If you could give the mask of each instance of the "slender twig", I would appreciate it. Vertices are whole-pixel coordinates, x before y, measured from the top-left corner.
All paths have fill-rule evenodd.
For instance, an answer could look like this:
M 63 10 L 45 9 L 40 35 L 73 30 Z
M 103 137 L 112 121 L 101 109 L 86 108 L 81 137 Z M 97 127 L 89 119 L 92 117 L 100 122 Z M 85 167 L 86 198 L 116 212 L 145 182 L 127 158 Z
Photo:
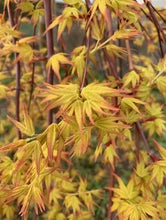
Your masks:
M 132 57 L 131 52 L 129 40 L 125 40 L 125 43 L 128 56 L 129 70 L 130 71 L 132 71 L 134 68 Z M 136 163 L 139 159 L 139 155 L 140 145 L 140 141 L 139 137 L 140 131 L 138 128 L 137 124 L 136 123 L 135 132 L 136 138 L 135 143 L 136 141 Z
M 34 88 L 34 83 L 35 69 L 35 63 L 36 62 L 32 63 L 32 71 L 31 82 L 31 86 L 29 99 L 28 108 L 28 113 L 30 113 L 30 107 L 32 99 L 33 92 Z M 35 36 L 36 30 L 36 24 L 33 28 L 33 36 Z M 35 44 L 33 41 L 32 45 L 32 49 L 34 49 Z
M 146 138 L 143 131 L 141 126 L 140 123 L 141 122 L 136 122 L 137 127 L 139 131 L 144 143 L 148 153 L 151 157 L 152 153 L 152 152 L 150 148 Z
M 125 43 L 128 56 L 129 69 L 131 72 L 134 68 L 132 58 L 130 46 L 128 38 L 126 41 L 125 39 Z
M 45 16 L 45 22 L 46 30 L 50 24 L 51 20 L 52 22 L 52 17 L 51 0 L 44 0 Z M 48 53 L 48 60 L 54 53 L 54 48 L 53 37 L 53 33 L 52 29 L 51 29 L 46 32 L 47 49 Z M 47 82 L 51 84 L 53 84 L 53 76 L 54 74 L 52 68 L 51 68 L 49 73 L 47 77 Z M 47 117 L 47 124 L 50 125 L 52 123 L 53 119 L 53 114 L 51 109 L 49 112 L 48 110 Z
M 114 67 L 113 62 L 106 49 L 107 48 L 103 48 L 103 51 L 106 58 L 108 62 L 109 67 L 112 73 L 116 80 L 118 80 L 119 79 L 115 66 Z
M 152 8 L 153 8 L 153 10 L 157 13 L 164 23 L 166 23 L 166 19 L 160 14 L 162 13 L 159 13 L 157 9 L 150 3 Z
M 15 86 L 16 92 L 16 111 L 15 109 L 16 113 L 15 113 L 16 115 L 16 120 L 19 121 L 20 121 L 20 114 L 19 110 L 20 106 L 20 80 L 21 70 L 20 61 L 17 61 L 15 65 L 16 67 L 16 88 Z M 9 19 L 10 25 L 12 29 L 15 25 L 14 20 L 12 6 L 10 1 L 7 5 L 7 7 Z M 19 140 L 21 137 L 21 133 L 17 128 L 17 136 Z M 17 39 L 14 36 L 13 39 L 13 44 L 16 44 Z M 15 53 L 15 59 L 16 61 L 18 57 L 18 53 L 15 52 L 14 55 Z
M 89 31 L 88 39 L 87 46 L 86 59 L 84 72 L 83 77 L 82 85 L 81 86 L 80 91 L 82 91 L 83 87 L 84 87 L 87 73 L 87 69 L 89 58 L 90 43 L 91 35 L 91 28 L 90 26 Z
M 151 16 L 151 17 L 144 12 L 145 14 L 151 21 L 155 25 L 157 32 L 159 40 L 159 44 L 160 48 L 161 56 L 164 57 L 164 53 L 162 45 L 162 40 L 166 45 L 166 36 L 161 25 L 158 20 L 154 12 L 154 11 L 158 13 L 158 12 L 153 6 L 151 3 L 151 2 L 144 0 L 145 4 L 146 4 L 148 9 Z M 162 38 L 161 36 L 162 34 Z M 165 23 L 165 20 L 164 21 Z
M 154 12 L 151 2 L 144 0 L 145 3 L 149 11 L 154 25 L 155 25 L 156 29 L 158 29 L 159 33 L 161 32 L 162 36 L 162 39 L 165 44 L 166 44 L 166 36 L 163 30 L 163 28 L 162 28 L 160 23 L 159 23 L 157 18 Z
M 157 30 L 159 41 L 159 43 L 161 55 L 162 59 L 164 57 L 164 53 L 162 43 L 161 35 L 158 29 Z

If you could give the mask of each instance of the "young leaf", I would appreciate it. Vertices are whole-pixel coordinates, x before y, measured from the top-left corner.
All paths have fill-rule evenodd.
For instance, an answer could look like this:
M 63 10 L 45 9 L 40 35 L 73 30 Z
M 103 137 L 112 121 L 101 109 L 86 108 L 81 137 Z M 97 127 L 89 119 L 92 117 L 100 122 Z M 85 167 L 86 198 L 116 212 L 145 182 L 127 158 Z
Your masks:
M 60 68 L 60 64 L 72 64 L 67 57 L 64 56 L 67 54 L 63 53 L 60 53 L 53 55 L 48 61 L 46 65 L 46 68 L 50 74 L 50 67 L 51 69 L 51 66 L 54 71 L 56 75 L 60 82 L 61 82 L 61 78 L 59 70 Z
M 15 125 L 21 132 L 22 133 L 28 136 L 31 136 L 35 134 L 30 131 L 32 130 L 30 130 L 24 125 L 20 122 L 17 121 L 9 116 L 7 116 L 9 120 L 13 122 Z
M 81 207 L 80 207 L 82 204 L 79 199 L 79 198 L 73 195 L 67 195 L 65 198 L 64 203 L 68 211 L 70 207 L 71 208 L 72 208 L 74 214 L 75 216 L 76 212 L 81 213 Z
M 146 103 L 138 99 L 130 97 L 131 98 L 124 97 L 126 98 L 123 98 L 121 102 L 121 106 L 124 111 L 128 111 L 129 107 L 130 108 L 134 110 L 138 113 L 141 114 L 137 106 L 135 105 L 138 104 L 146 105 Z
M 110 145 L 107 147 L 106 148 L 104 152 L 104 161 L 107 162 L 109 162 L 112 166 L 114 171 L 114 158 L 117 157 L 118 159 L 118 156 L 113 146 L 114 145 Z

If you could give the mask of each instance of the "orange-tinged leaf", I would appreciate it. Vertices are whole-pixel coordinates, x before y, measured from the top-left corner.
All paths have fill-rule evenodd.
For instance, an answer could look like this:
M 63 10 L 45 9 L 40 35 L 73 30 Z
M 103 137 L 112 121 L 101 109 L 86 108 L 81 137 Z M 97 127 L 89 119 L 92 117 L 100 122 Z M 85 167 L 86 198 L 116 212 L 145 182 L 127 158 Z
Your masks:
M 63 17 L 62 15 L 58 16 L 57 16 L 49 26 L 45 32 L 46 32 L 51 29 L 53 28 L 60 23 Z
M 34 141 L 34 158 L 36 166 L 37 173 L 39 176 L 40 172 L 40 167 L 41 153 L 41 149 L 40 142 L 38 141 Z
M 165 161 L 166 159 L 166 149 L 160 145 L 157 141 L 153 139 L 153 142 L 157 148 L 160 154 Z
M 38 215 L 38 210 L 39 208 L 40 212 L 43 212 L 45 209 L 44 200 L 44 196 L 42 191 L 38 185 L 37 184 L 33 186 L 32 193 L 33 200 L 35 208 L 36 215 L 37 213 Z
M 32 120 L 28 114 L 26 110 L 25 105 L 22 104 L 23 111 L 24 115 L 24 120 L 25 126 L 29 131 L 31 134 L 31 136 L 35 134 L 35 131 Z
M 79 100 L 77 100 L 74 104 L 74 108 L 76 120 L 78 124 L 81 134 L 82 136 L 83 122 L 83 115 L 82 111 L 83 103 Z
M 57 128 L 56 124 L 52 123 L 54 124 L 51 124 L 47 130 L 47 142 L 46 140 L 47 144 L 48 154 L 48 158 L 51 162 L 53 158 L 53 153 L 56 141 L 57 131 L 56 132 Z
M 21 139 L 15 142 L 13 142 L 2 147 L 0 147 L 0 151 L 11 150 L 15 148 L 18 148 L 26 144 L 28 142 L 25 140 Z
M 26 135 L 31 136 L 32 135 L 31 131 L 28 131 L 30 130 L 26 128 L 22 123 L 17 121 L 9 116 L 7 116 L 10 121 L 12 121 L 15 125 L 21 132 L 22 133 Z

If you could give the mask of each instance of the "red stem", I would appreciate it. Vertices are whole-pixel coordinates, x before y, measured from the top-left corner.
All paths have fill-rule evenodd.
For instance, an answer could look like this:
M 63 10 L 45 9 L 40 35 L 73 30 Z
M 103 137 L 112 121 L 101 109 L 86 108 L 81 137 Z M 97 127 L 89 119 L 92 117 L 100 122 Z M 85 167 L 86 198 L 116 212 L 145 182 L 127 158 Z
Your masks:
M 15 109 L 16 119 L 18 121 L 20 121 L 20 110 L 19 112 L 20 104 L 20 80 L 21 70 L 20 61 L 17 61 L 15 65 L 16 67 L 16 88 L 15 86 L 16 92 L 16 111 Z M 15 26 L 13 14 L 11 2 L 10 1 L 7 5 L 8 14 L 9 18 L 10 26 L 12 28 Z M 17 135 L 18 139 L 21 139 L 21 133 L 17 128 Z M 16 44 L 17 39 L 14 36 L 13 39 L 13 44 Z M 15 53 L 15 59 L 16 61 L 18 57 L 18 53 Z

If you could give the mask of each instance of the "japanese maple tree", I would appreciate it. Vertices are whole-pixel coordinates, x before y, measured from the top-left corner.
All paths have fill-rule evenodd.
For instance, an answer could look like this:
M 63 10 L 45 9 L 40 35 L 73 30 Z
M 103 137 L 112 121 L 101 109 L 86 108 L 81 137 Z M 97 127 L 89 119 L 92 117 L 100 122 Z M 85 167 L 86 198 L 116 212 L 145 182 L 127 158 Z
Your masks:
M 96 0 L 92 1 L 72 0 L 64 0 L 64 9 L 60 15 L 56 16 L 52 13 L 53 1 L 49 0 L 4 0 L 3 5 L 3 11 L 0 15 L 0 105 L 5 107 L 0 117 L 0 217 L 4 219 L 34 219 L 81 220 L 99 219 L 140 220 L 151 219 L 158 220 L 166 218 L 165 176 L 166 172 L 166 150 L 162 141 L 166 131 L 164 110 L 166 93 L 166 58 L 165 54 L 166 44 L 166 9 L 155 8 L 149 0 L 144 0 L 144 5 L 132 0 Z M 65 31 L 69 33 L 76 24 L 83 31 L 82 44 L 77 46 L 69 53 L 63 37 Z M 43 33 L 38 34 L 41 18 L 45 18 L 45 27 Z M 32 29 L 31 35 L 24 33 L 23 27 L 28 24 Z M 53 30 L 57 28 L 56 40 L 59 45 L 54 46 Z M 46 46 L 41 47 L 40 43 L 46 36 Z

